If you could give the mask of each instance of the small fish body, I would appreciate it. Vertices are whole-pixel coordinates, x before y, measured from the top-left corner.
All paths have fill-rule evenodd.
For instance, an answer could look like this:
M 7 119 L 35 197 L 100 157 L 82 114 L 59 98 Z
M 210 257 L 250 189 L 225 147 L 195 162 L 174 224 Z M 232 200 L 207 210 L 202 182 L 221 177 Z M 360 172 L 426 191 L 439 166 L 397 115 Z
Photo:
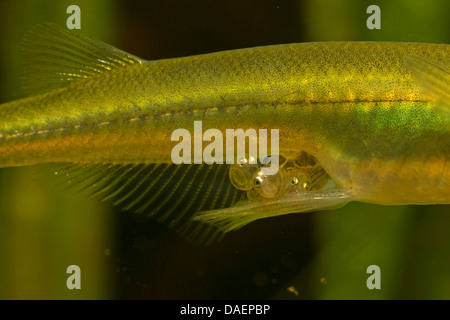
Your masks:
M 28 97 L 0 105 L 0 167 L 48 163 L 59 164 L 54 174 L 127 210 L 147 214 L 191 234 L 200 234 L 205 239 L 236 229 L 256 219 L 282 214 L 338 207 L 352 200 L 383 204 L 450 204 L 450 46 L 446 44 L 351 42 L 289 44 L 236 50 L 182 58 L 146 61 L 105 44 L 49 24 L 36 26 L 24 39 L 25 62 L 22 86 Z M 170 154 L 177 142 L 171 140 L 171 133 L 180 127 L 193 132 L 194 121 L 202 121 L 203 129 L 216 128 L 225 134 L 226 129 L 279 129 L 280 170 L 273 176 L 261 175 L 262 164 L 238 163 L 234 165 L 173 165 Z M 203 231 L 205 222 L 215 230 Z

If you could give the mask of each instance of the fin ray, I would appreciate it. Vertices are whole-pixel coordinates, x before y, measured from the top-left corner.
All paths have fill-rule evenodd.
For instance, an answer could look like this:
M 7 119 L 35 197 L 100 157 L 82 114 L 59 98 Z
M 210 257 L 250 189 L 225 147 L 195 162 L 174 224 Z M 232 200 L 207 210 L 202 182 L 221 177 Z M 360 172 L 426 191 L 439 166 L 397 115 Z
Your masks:
M 193 242 L 204 244 L 210 243 L 223 235 L 216 226 L 192 220 L 193 215 L 200 211 L 220 209 L 230 205 L 245 197 L 245 192 L 235 189 L 228 180 L 229 165 L 206 165 L 141 164 L 62 164 L 51 167 L 54 176 L 59 178 L 61 184 L 69 184 L 71 188 L 103 201 L 110 202 L 121 210 L 133 212 L 144 219 L 150 217 L 173 228 Z
M 21 86 L 23 93 L 27 96 L 46 92 L 64 87 L 74 81 L 88 78 L 115 68 L 137 63 L 142 64 L 144 60 L 102 42 L 85 37 L 72 30 L 67 30 L 52 23 L 43 23 L 35 26 L 25 35 L 22 44 L 22 57 L 23 61 Z
M 291 194 L 276 200 L 273 200 L 262 203 L 254 203 L 249 201 L 238 203 L 232 207 L 200 212 L 194 216 L 194 220 L 214 225 L 218 229 L 224 234 L 231 231 L 237 230 L 251 222 L 258 219 L 291 213 L 308 212 L 318 210 L 339 208 L 353 199 L 349 191 L 342 189 L 332 189 L 334 190 L 316 191 L 302 192 Z
M 437 102 L 437 108 L 448 117 L 450 117 L 450 70 L 447 69 L 442 65 L 437 62 L 421 56 L 417 56 L 409 56 L 404 59 L 407 67 L 422 90 L 424 94 Z

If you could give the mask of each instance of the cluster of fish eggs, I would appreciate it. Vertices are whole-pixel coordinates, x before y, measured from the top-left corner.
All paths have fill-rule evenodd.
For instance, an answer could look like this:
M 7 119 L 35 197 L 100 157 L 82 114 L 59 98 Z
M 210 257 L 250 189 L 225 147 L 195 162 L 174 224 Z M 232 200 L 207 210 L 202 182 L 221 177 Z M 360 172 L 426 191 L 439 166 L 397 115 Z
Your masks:
M 269 164 L 271 156 L 263 160 L 262 163 L 258 163 L 254 158 L 241 158 L 237 164 L 231 166 L 229 173 L 230 180 L 233 186 L 240 190 L 246 190 L 249 196 L 254 193 L 265 198 L 275 198 L 294 190 L 306 191 L 316 189 L 323 187 L 326 176 L 327 177 L 326 173 L 313 156 L 302 152 L 296 159 L 287 160 L 286 158 L 280 155 L 278 156 L 279 164 L 279 170 L 273 175 L 264 174 L 262 168 Z

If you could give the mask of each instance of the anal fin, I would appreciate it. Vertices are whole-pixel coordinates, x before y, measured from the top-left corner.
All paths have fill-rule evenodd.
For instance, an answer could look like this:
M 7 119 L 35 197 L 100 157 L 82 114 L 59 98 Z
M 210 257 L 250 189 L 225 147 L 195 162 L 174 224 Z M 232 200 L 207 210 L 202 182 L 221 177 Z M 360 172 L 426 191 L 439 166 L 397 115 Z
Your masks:
M 235 189 L 229 181 L 229 165 L 212 164 L 186 165 L 162 164 L 69 164 L 64 163 L 58 164 L 46 165 L 54 177 L 58 179 L 61 185 L 95 198 L 112 203 L 120 209 L 134 213 L 141 219 L 152 218 L 176 230 L 194 242 L 202 244 L 211 243 L 219 238 L 222 234 L 216 226 L 195 221 L 191 218 L 198 212 L 231 207 L 235 203 L 245 198 L 245 192 Z

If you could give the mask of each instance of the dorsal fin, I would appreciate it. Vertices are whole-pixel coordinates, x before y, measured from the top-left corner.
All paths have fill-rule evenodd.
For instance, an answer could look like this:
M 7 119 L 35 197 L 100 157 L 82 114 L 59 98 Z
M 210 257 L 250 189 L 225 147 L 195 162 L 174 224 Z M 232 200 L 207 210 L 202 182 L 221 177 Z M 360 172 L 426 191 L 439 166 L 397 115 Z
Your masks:
M 108 201 L 123 210 L 139 214 L 143 218 L 153 218 L 162 223 L 174 228 L 191 241 L 201 244 L 208 244 L 222 237 L 225 232 L 216 226 L 192 220 L 195 213 L 229 207 L 245 197 L 245 192 L 235 189 L 229 181 L 229 165 L 216 164 L 208 165 L 140 164 L 117 165 L 111 164 L 53 164 L 50 169 L 63 185 L 70 185 L 77 190 L 104 201 Z
M 87 78 L 123 66 L 144 62 L 144 60 L 102 42 L 85 37 L 79 34 L 74 30 L 69 30 L 50 23 L 35 25 L 25 36 L 22 43 L 22 54 L 23 62 L 22 69 L 21 86 L 23 93 L 27 96 L 46 92 L 64 87 L 74 81 Z
M 405 64 L 419 86 L 427 97 L 437 102 L 437 109 L 448 119 L 450 119 L 450 71 L 446 66 L 435 61 L 433 61 L 425 57 L 413 55 L 405 57 Z

